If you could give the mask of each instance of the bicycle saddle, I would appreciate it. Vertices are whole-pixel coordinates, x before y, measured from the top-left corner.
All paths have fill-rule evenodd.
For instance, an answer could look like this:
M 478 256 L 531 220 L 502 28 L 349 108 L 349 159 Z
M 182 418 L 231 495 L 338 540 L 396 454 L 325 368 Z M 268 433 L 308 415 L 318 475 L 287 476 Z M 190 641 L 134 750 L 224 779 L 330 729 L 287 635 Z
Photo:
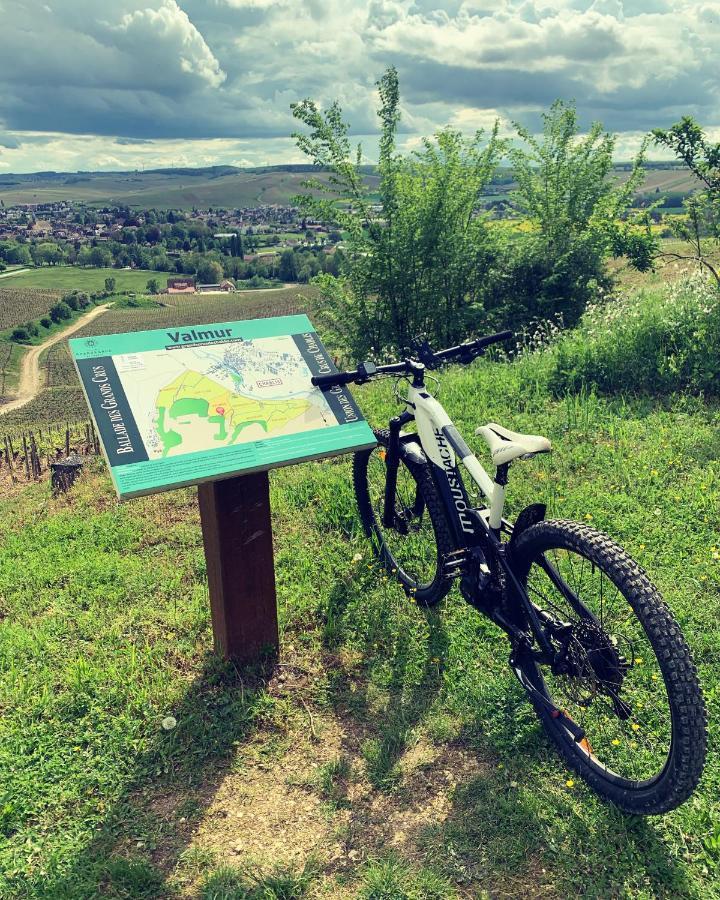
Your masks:
M 517 458 L 528 459 L 539 453 L 551 451 L 551 442 L 545 437 L 514 432 L 494 423 L 488 423 L 487 425 L 478 427 L 475 434 L 482 436 L 488 445 L 493 463 L 497 465 L 503 465 Z

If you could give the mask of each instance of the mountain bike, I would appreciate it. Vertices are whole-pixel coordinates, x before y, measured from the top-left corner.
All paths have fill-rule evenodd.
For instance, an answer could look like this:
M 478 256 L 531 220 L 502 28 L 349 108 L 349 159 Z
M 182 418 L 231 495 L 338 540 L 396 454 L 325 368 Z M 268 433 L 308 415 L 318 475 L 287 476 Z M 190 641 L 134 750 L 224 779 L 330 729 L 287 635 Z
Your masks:
M 647 815 L 671 811 L 690 796 L 702 775 L 706 751 L 706 711 L 693 660 L 678 624 L 643 569 L 612 539 L 587 525 L 565 520 L 547 520 L 545 504 L 530 504 L 510 523 L 503 514 L 511 464 L 552 450 L 548 438 L 515 432 L 492 422 L 475 431 L 486 442 L 495 472 L 491 478 L 426 384 L 426 372 L 451 362 L 469 365 L 491 345 L 513 337 L 504 331 L 434 353 L 426 340 L 415 343 L 410 358 L 387 365 L 361 364 L 356 370 L 312 377 L 313 383 L 325 390 L 351 383 L 362 384 L 381 376 L 398 376 L 396 395 L 406 409 L 375 433 L 377 447 L 354 455 L 354 485 L 362 523 L 382 564 L 398 579 L 405 591 L 424 607 L 438 603 L 458 580 L 463 599 L 503 630 L 510 643 L 509 663 L 560 756 L 602 797 L 628 813 Z M 461 464 L 486 502 L 473 505 L 460 470 Z M 403 430 L 414 421 L 416 430 Z

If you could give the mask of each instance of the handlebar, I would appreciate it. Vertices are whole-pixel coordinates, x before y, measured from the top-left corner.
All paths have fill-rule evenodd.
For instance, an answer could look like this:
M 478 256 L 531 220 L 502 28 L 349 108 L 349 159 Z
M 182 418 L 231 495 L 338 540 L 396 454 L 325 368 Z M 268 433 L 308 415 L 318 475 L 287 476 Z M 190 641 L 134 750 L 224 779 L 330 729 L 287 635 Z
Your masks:
M 514 333 L 508 330 L 471 341 L 434 353 L 426 342 L 419 350 L 419 361 L 408 359 L 400 362 L 379 366 L 369 362 L 363 363 L 355 370 L 314 376 L 310 379 L 312 384 L 321 388 L 344 385 L 351 383 L 363 384 L 375 376 L 395 374 L 415 374 L 425 368 L 435 368 L 456 359 L 463 364 L 468 364 L 480 355 L 486 347 L 512 338 Z

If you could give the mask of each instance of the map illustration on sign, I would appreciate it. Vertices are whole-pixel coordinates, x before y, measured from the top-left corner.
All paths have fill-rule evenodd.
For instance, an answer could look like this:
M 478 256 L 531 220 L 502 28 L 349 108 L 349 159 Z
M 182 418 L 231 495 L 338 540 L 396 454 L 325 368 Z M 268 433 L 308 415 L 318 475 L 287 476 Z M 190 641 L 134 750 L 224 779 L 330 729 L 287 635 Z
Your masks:
M 119 495 L 123 498 L 335 454 L 375 445 L 374 437 L 346 387 L 320 391 L 310 383 L 311 375 L 337 371 L 306 316 L 288 316 L 70 340 L 70 346 Z

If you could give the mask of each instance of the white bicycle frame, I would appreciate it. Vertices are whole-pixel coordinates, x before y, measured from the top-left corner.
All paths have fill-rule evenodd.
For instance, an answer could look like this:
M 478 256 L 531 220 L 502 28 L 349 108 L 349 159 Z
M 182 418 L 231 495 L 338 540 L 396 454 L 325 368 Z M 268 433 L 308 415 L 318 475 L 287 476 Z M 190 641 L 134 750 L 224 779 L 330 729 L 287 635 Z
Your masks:
M 445 473 L 463 532 L 474 533 L 471 520 L 466 511 L 467 505 L 461 484 L 457 483 L 456 462 L 458 458 L 486 499 L 489 512 L 487 519 L 490 528 L 497 532 L 501 525 L 505 499 L 505 485 L 499 483 L 490 476 L 464 441 L 442 405 L 423 387 L 416 387 L 409 383 L 406 402 L 409 412 L 414 416 L 421 445 L 428 460 Z

